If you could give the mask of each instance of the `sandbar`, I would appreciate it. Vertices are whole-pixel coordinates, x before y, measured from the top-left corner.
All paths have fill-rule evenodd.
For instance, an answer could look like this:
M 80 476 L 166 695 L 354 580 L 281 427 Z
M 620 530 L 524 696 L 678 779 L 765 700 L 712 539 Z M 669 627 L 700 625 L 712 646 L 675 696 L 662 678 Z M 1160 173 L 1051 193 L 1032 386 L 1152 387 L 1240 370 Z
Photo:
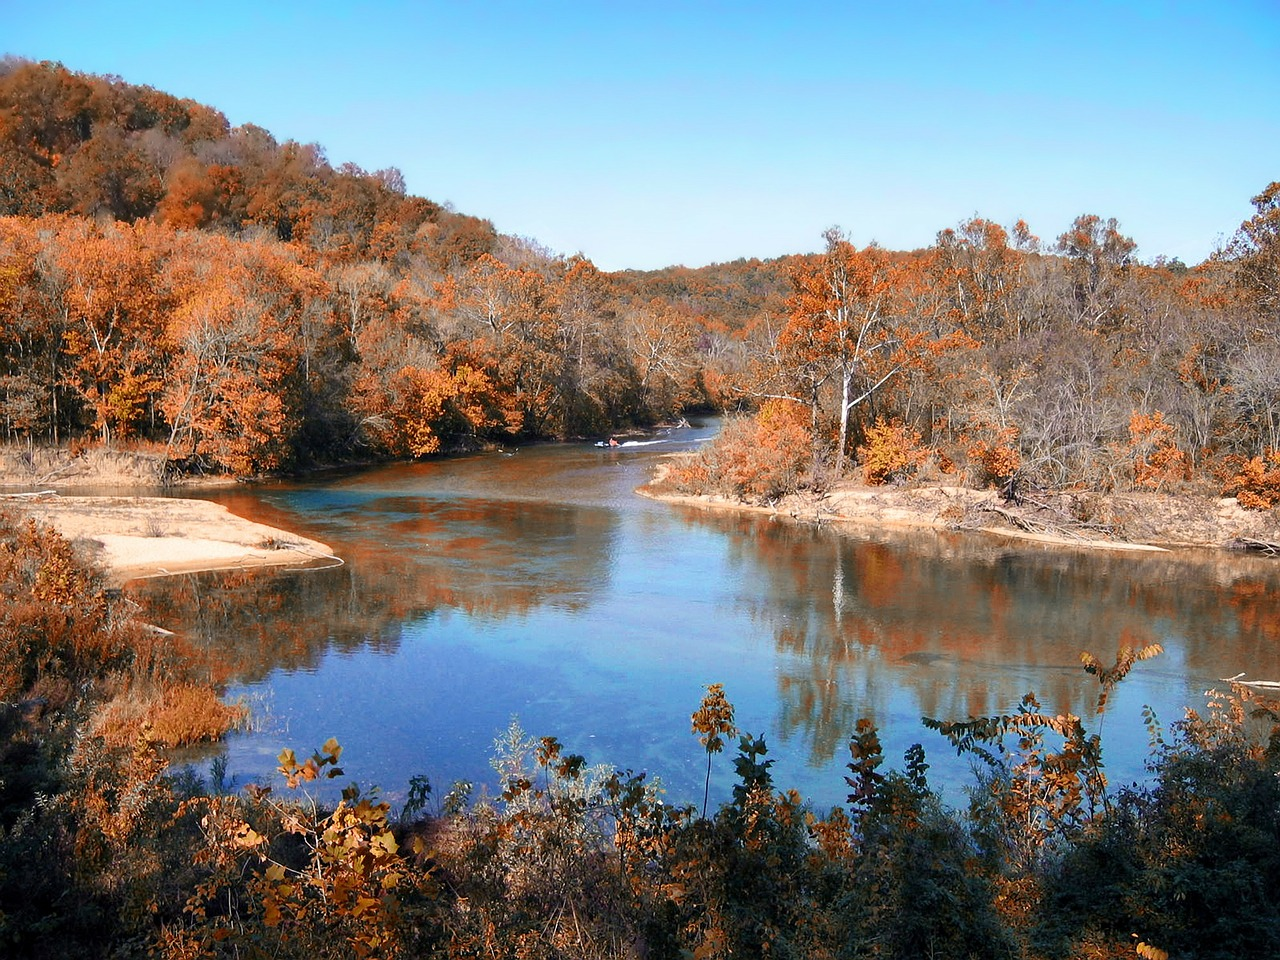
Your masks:
M 49 493 L 0 496 L 0 511 L 48 524 L 70 541 L 86 549 L 114 585 L 135 579 L 183 573 L 280 565 L 319 566 L 341 562 L 325 543 L 237 516 L 220 504 L 201 499 L 157 497 L 77 497 Z

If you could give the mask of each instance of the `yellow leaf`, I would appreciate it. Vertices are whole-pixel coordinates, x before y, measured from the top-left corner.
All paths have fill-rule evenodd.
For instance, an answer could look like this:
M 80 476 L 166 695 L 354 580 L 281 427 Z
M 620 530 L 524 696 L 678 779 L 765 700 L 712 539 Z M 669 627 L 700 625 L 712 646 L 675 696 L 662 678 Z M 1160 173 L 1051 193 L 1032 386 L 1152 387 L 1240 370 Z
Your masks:
M 242 823 L 234 830 L 233 839 L 236 845 L 246 848 L 252 848 L 260 845 L 264 842 L 265 838 L 254 830 L 246 823 Z

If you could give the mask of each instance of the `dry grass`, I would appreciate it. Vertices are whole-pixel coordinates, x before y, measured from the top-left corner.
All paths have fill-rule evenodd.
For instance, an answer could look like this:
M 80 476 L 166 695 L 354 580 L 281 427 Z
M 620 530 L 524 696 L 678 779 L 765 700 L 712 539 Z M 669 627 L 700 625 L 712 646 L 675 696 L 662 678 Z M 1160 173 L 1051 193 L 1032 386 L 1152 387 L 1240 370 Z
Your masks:
M 217 740 L 246 721 L 249 712 L 244 706 L 224 704 L 213 689 L 198 684 L 183 683 L 168 688 L 159 694 L 141 695 L 136 691 L 127 692 L 115 698 L 95 714 L 92 727 L 93 733 L 112 746 L 129 746 L 135 742 L 148 724 L 151 737 L 158 743 L 170 748 Z
M 16 487 L 111 486 L 158 486 L 164 482 L 164 463 L 163 448 L 152 449 L 149 445 L 114 449 L 94 445 L 58 446 L 36 446 L 11 443 L 0 446 L 0 486 Z

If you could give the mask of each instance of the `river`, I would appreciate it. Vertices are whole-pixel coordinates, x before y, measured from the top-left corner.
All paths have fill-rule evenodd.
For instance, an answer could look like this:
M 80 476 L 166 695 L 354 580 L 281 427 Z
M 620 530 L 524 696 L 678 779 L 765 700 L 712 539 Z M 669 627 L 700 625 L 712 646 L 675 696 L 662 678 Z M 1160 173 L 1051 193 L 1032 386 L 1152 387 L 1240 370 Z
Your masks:
M 634 494 L 664 454 L 696 448 L 715 432 L 710 421 L 613 450 L 588 444 L 548 445 L 307 480 L 200 493 L 244 516 L 327 542 L 344 563 L 322 570 L 262 570 L 162 578 L 130 586 L 146 615 L 215 654 L 221 680 L 254 708 L 254 726 L 219 745 L 231 783 L 272 782 L 276 755 L 286 745 L 305 755 L 333 736 L 343 745 L 344 776 L 400 802 L 410 777 L 427 775 L 439 796 L 457 779 L 494 791 L 493 744 L 515 718 L 531 736 L 553 735 L 589 762 L 656 774 L 673 802 L 700 801 L 706 758 L 689 724 L 707 683 L 723 682 L 741 730 L 767 738 L 776 786 L 796 788 L 819 809 L 844 801 L 848 735 L 863 715 L 880 725 L 888 765 L 901 766 L 903 752 L 917 741 L 926 749 L 931 781 L 956 803 L 973 780 L 968 761 L 920 723 L 920 717 L 957 718 L 1012 710 L 1032 690 L 1049 712 L 1075 712 L 1102 733 L 1112 783 L 1143 777 L 1148 738 L 1141 711 L 1149 703 L 1166 727 L 1225 675 L 1280 679 L 1280 565 L 1257 557 L 1193 551 L 1172 554 L 1092 553 L 970 534 L 849 531 L 653 502 Z M 1080 668 L 1083 649 L 1110 663 L 1119 645 L 1163 644 L 1164 655 L 1137 665 L 1099 718 L 1092 713 L 1098 684 Z M 726 798 L 732 783 L 732 747 L 714 763 L 713 797 Z

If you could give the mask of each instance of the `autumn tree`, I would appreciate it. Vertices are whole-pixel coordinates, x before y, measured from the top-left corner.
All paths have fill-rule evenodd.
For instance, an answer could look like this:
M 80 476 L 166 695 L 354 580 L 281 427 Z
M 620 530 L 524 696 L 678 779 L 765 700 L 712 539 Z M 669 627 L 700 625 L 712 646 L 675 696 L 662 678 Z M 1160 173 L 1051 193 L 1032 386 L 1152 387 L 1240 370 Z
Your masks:
M 114 127 L 102 127 L 58 167 L 58 188 L 65 196 L 65 207 L 90 217 L 106 215 L 118 220 L 130 222 L 150 214 L 164 193 L 162 170 L 140 146 L 137 139 Z
M 1022 281 L 1023 253 L 1010 244 L 1008 234 L 998 223 L 975 217 L 938 233 L 930 266 L 932 278 L 943 298 L 942 308 L 950 319 L 972 337 L 988 343 L 1006 337 L 1016 339 L 1027 333 L 1017 294 Z M 1030 236 L 1026 224 L 1020 221 L 1015 233 L 1025 238 Z
M 1069 229 L 1059 236 L 1057 248 L 1067 261 L 1078 323 L 1091 330 L 1105 329 L 1119 322 L 1124 312 L 1120 285 L 1128 269 L 1134 262 L 1135 241 L 1119 232 L 1119 226 L 1115 217 L 1104 221 L 1096 215 L 1088 214 L 1077 217 Z
M 1280 313 L 1280 181 L 1272 183 L 1251 201 L 1256 209 L 1255 215 L 1242 224 L 1228 249 L 1240 283 L 1248 292 L 1262 314 L 1273 321 Z
M 151 410 L 164 378 L 166 301 L 159 281 L 159 257 L 150 228 L 144 224 L 132 227 L 119 224 L 100 230 L 85 221 L 74 221 L 48 247 L 50 266 L 60 281 L 59 306 L 66 323 L 63 342 L 67 378 L 93 413 L 92 425 L 104 442 L 129 434 Z
M 690 313 L 655 298 L 647 304 L 627 311 L 624 330 L 631 363 L 635 371 L 641 409 L 652 415 L 667 416 L 677 411 L 693 398 L 691 387 L 694 370 L 694 352 L 697 336 L 696 324 Z
M 779 338 L 779 345 L 798 360 L 797 367 L 812 371 L 807 377 L 815 422 L 818 391 L 830 376 L 839 387 L 836 408 L 838 431 L 835 454 L 835 474 L 841 476 L 850 436 L 850 418 L 855 409 L 868 402 L 902 367 L 893 355 L 900 342 L 894 323 L 894 299 L 901 273 L 884 251 L 874 245 L 859 250 L 836 228 L 825 233 L 826 253 L 813 264 L 797 269 L 793 276 L 793 294 L 788 302 L 790 317 Z
M 621 312 L 609 279 L 589 259 L 574 256 L 565 262 L 557 277 L 555 298 L 559 346 L 565 362 L 560 366 L 562 379 L 559 392 L 564 408 L 562 419 L 567 435 L 581 435 L 602 432 L 635 412 L 630 403 L 631 393 L 624 344 L 624 335 L 617 321 Z
M 297 305 L 290 291 L 291 261 L 266 244 L 241 259 L 217 254 L 229 241 L 206 237 L 190 254 L 204 253 L 214 259 L 189 262 L 179 281 L 170 335 L 177 348 L 162 405 L 170 427 L 169 450 L 188 456 L 207 454 L 216 464 L 239 475 L 281 468 L 291 460 L 299 413 L 299 340 L 290 333 Z

